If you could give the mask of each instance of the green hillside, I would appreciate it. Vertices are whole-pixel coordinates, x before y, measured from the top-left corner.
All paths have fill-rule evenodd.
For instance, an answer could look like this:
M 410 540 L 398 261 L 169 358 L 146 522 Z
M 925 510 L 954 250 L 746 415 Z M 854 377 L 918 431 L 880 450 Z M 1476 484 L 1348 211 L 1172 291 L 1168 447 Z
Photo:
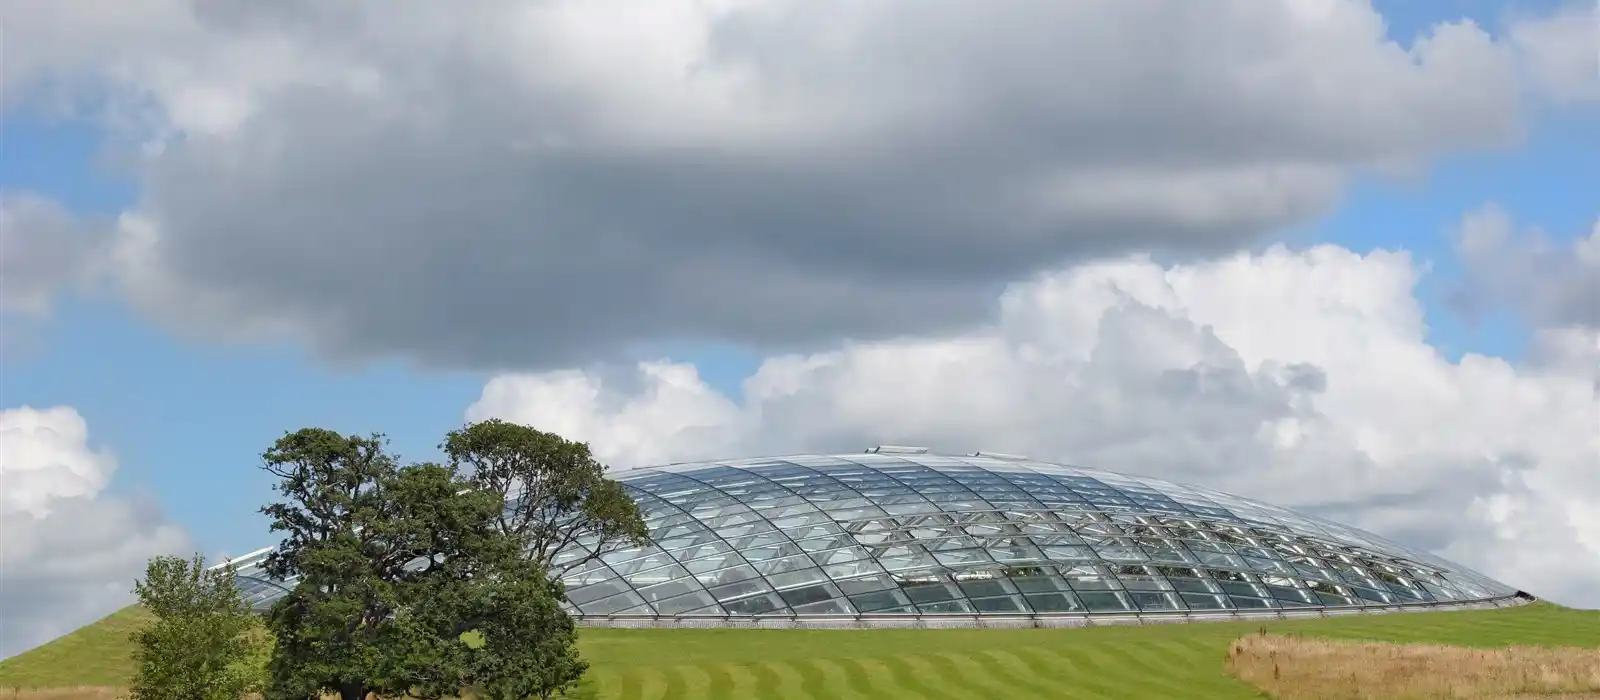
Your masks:
M 584 629 L 581 646 L 593 665 L 582 696 L 625 699 L 708 698 L 860 698 L 923 698 L 927 700 L 983 698 L 1260 698 L 1255 690 L 1225 673 L 1222 662 L 1232 640 L 1261 630 L 1341 638 L 1488 646 L 1522 645 L 1600 647 L 1600 611 L 1576 611 L 1543 603 L 1505 610 L 1397 614 L 1271 623 L 1214 623 L 1059 630 L 742 630 L 713 629 L 641 630 Z M 0 663 L 0 688 L 119 685 L 129 672 L 126 632 L 141 613 L 124 611 L 38 649 Z

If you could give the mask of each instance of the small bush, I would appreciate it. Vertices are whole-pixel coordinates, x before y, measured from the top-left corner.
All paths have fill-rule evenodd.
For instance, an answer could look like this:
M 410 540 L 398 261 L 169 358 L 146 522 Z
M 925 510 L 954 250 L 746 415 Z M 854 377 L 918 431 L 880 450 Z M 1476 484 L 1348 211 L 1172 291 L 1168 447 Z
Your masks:
M 130 700 L 236 700 L 261 688 L 260 651 L 265 642 L 264 634 L 235 585 L 233 568 L 206 569 L 203 556 L 197 555 L 191 560 L 162 556 L 149 561 L 144 579 L 134 584 L 141 604 L 154 615 L 154 620 L 132 633 L 136 671 L 129 688 Z

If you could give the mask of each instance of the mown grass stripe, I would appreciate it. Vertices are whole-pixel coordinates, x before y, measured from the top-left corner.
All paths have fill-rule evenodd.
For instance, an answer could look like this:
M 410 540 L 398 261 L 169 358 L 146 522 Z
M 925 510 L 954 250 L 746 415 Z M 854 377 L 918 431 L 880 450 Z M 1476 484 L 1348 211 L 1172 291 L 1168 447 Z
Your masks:
M 620 674 L 610 669 L 588 671 L 577 692 L 571 694 L 571 698 L 591 698 L 595 699 L 617 697 L 622 695 L 621 681 Z
M 671 667 L 669 676 L 669 688 L 667 694 L 667 699 L 674 700 L 681 698 L 703 698 L 707 696 L 711 681 L 710 675 L 702 668 L 694 665 L 681 664 Z
M 1101 697 L 1108 698 L 1121 697 L 1128 693 L 1130 688 L 1138 689 L 1128 679 L 1122 678 L 1116 669 L 1108 669 L 1104 667 L 1104 662 L 1096 659 L 1093 654 L 1087 654 L 1081 649 L 1061 649 L 1061 659 L 1076 671 L 1075 679 L 1080 683 L 1095 688 Z
M 790 663 L 781 661 L 762 664 L 758 668 L 758 678 L 764 679 L 768 678 L 772 679 L 770 693 L 763 692 L 763 697 L 770 697 L 781 698 L 785 700 L 804 700 L 810 697 L 805 691 L 803 676 Z M 768 683 L 764 681 L 759 685 L 764 688 L 768 687 Z
M 843 666 L 835 660 L 826 658 L 811 659 L 811 664 L 819 670 L 825 680 L 827 695 L 817 697 L 840 698 L 846 698 L 866 700 L 867 696 L 853 685 Z
M 804 698 L 828 698 L 826 686 L 826 675 L 810 660 L 801 660 L 794 663 L 792 667 L 796 670 L 802 679 L 801 690 Z
M 992 662 L 984 663 L 970 655 L 961 653 L 944 653 L 939 656 L 947 661 L 949 665 L 967 681 L 969 686 L 979 689 L 984 697 L 1017 697 L 1016 689 L 1008 687 L 997 679 Z
M 670 689 L 669 674 L 663 668 L 655 666 L 647 666 L 634 669 L 629 675 L 636 678 L 637 695 L 627 695 L 623 697 L 636 697 L 642 700 L 659 700 L 667 697 Z
M 1122 659 L 1129 667 L 1142 671 L 1152 682 L 1168 687 L 1177 688 L 1182 687 L 1181 683 L 1175 680 L 1175 676 L 1192 670 L 1195 659 L 1184 654 L 1176 653 L 1174 649 L 1163 649 L 1152 646 L 1143 640 L 1131 640 L 1123 644 L 1108 648 L 1108 652 Z
M 885 658 L 884 662 L 891 672 L 894 684 L 898 687 L 906 689 L 929 700 L 966 700 L 966 696 L 943 684 L 938 683 L 925 672 L 921 670 L 906 655 L 897 655 Z
M 1196 640 L 1153 640 L 1135 642 L 1135 648 L 1144 650 L 1153 658 L 1159 658 L 1172 665 L 1166 670 L 1165 677 L 1172 683 L 1185 688 L 1188 692 L 1198 694 L 1235 693 L 1246 687 L 1225 672 L 1226 644 L 1203 644 Z
M 931 700 L 915 689 L 898 684 L 896 674 L 882 658 L 861 657 L 845 662 L 856 667 L 858 673 L 867 681 L 863 691 L 867 696 L 875 699 L 892 697 L 904 700 Z
M 1015 658 L 1050 688 L 1058 696 L 1084 698 L 1095 697 L 1092 693 L 1084 688 L 1076 679 L 1061 673 L 1063 665 L 1058 657 L 1050 653 L 1046 648 L 1035 646 L 1012 649 Z
M 921 654 L 913 654 L 902 657 L 918 673 L 930 683 L 942 688 L 951 688 L 952 692 L 962 697 L 974 697 L 971 693 L 972 687 L 946 666 Z
M 1018 688 L 1032 696 L 1046 698 L 1079 697 L 1063 684 L 1050 682 L 1046 679 L 1040 677 L 1011 650 L 1003 649 L 991 649 L 979 653 L 984 657 L 987 657 L 1002 682 L 1009 686 Z
M 1104 664 L 1112 668 L 1131 685 L 1142 689 L 1152 697 L 1186 697 L 1188 690 L 1180 683 L 1174 682 L 1170 674 L 1175 670 L 1183 670 L 1173 665 L 1182 662 L 1172 659 L 1144 659 L 1132 647 L 1130 641 L 1120 641 L 1114 644 L 1096 645 L 1094 651 Z
M 855 659 L 838 659 L 833 661 L 841 667 L 848 687 L 859 696 L 870 698 L 877 697 L 872 684 L 870 677 L 865 668 Z
M 1057 669 L 1064 682 L 1083 689 L 1089 693 L 1089 697 L 1104 698 L 1120 697 L 1123 686 L 1112 680 L 1113 676 L 1104 669 L 1096 668 L 1092 660 L 1086 657 L 1083 652 L 1083 644 L 1050 648 L 1036 648 L 1024 650 L 1041 658 L 1046 665 Z
M 705 675 L 706 683 L 701 696 L 710 700 L 720 700 L 732 697 L 733 681 L 727 670 L 727 664 L 712 663 L 699 666 L 700 671 Z
M 725 689 L 720 697 L 724 697 L 730 700 L 740 700 L 757 697 L 757 680 L 751 664 L 719 664 L 718 669 L 720 676 L 726 679 Z

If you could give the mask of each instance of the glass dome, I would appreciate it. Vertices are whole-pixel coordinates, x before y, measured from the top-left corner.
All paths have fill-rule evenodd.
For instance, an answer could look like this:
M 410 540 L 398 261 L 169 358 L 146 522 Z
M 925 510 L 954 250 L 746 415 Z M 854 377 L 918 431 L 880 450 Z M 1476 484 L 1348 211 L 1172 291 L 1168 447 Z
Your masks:
M 1190 614 L 1268 613 L 1289 609 L 1426 607 L 1513 599 L 1520 592 L 1470 570 L 1351 527 L 1213 490 L 1002 455 L 944 456 L 912 448 L 881 448 L 864 454 L 792 456 L 682 464 L 617 472 L 615 477 L 637 501 L 654 542 L 649 546 L 613 552 L 570 571 L 565 579 L 571 612 L 586 618 L 663 618 L 717 616 L 846 616 Z M 241 584 L 259 608 L 271 603 L 287 585 L 260 577 L 260 552 L 238 561 Z M 582 555 L 565 551 L 554 556 L 557 563 Z

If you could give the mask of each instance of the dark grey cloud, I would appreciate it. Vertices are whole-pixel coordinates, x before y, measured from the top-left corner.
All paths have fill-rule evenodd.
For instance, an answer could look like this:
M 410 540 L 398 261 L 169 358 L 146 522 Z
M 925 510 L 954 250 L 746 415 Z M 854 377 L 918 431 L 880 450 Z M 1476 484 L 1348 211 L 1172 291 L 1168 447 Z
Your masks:
M 863 339 L 948 330 L 981 320 L 1000 285 L 1057 264 L 1140 249 L 1191 255 L 1229 250 L 1328 210 L 1352 171 L 1408 165 L 1448 151 L 1503 145 L 1517 135 L 1517 74 L 1507 51 L 1472 24 L 1445 24 L 1405 47 L 1388 41 L 1379 15 L 1360 3 L 1161 2 L 727 2 L 668 0 L 642 10 L 632 3 L 482 2 L 446 11 L 428 3 L 159 3 L 117 32 L 67 7 L 35 27 L 79 27 L 102 42 L 74 54 L 75 36 L 49 52 L 25 46 L 11 77 L 20 82 L 60 64 L 84 67 L 115 95 L 134 94 L 180 134 L 143 164 L 144 199 L 127 223 L 122 249 L 128 293 L 148 311 L 196 333 L 292 335 L 335 357 L 398 355 L 431 364 L 476 367 L 545 367 L 620 356 L 643 342 L 689 339 L 792 349 L 846 335 Z

